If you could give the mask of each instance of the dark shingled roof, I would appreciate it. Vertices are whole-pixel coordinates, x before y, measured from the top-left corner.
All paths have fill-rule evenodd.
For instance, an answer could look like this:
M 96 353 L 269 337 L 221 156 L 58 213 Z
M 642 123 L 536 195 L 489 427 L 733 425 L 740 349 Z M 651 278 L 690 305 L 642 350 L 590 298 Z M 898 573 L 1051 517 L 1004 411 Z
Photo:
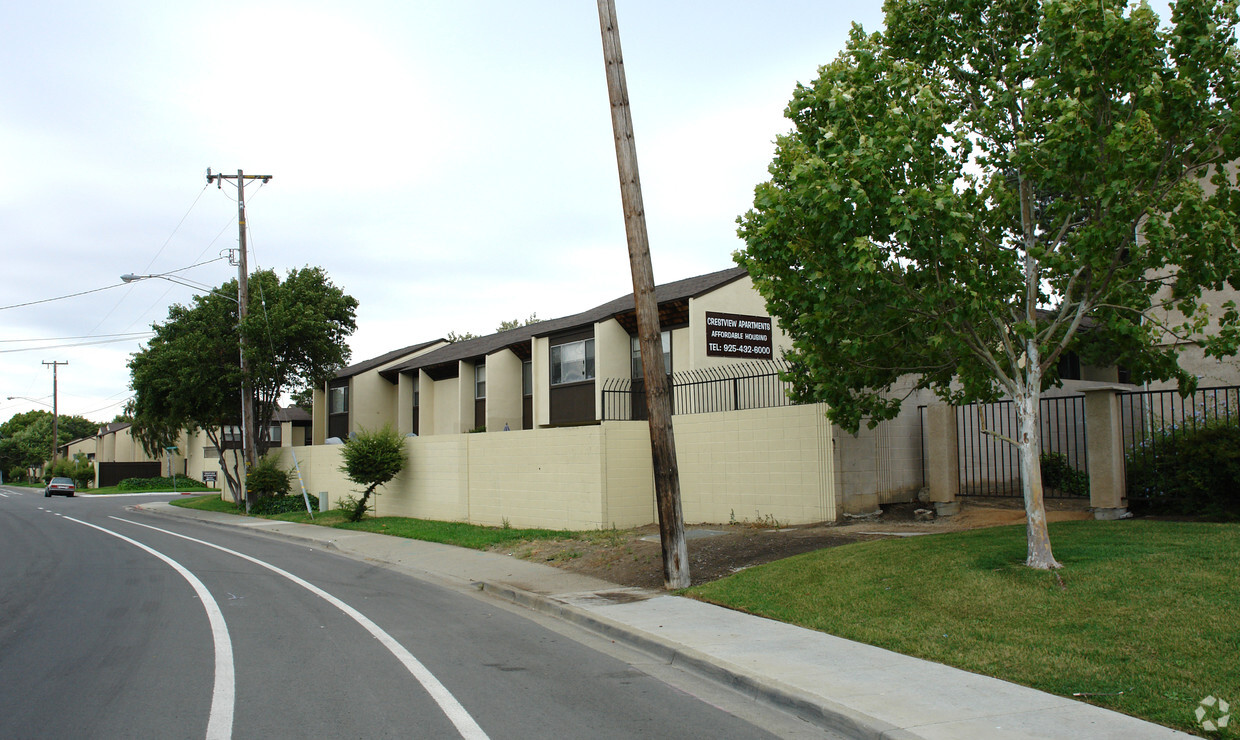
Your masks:
M 312 416 L 308 411 L 298 406 L 293 405 L 288 407 L 278 407 L 273 414 L 272 420 L 278 422 L 312 422 Z
M 349 378 L 396 360 L 406 355 L 421 351 L 444 340 L 436 339 L 389 352 L 379 356 L 348 366 L 337 371 L 334 376 L 336 379 Z
M 523 345 L 527 347 L 531 339 L 550 335 L 577 328 L 583 328 L 604 320 L 635 311 L 634 295 L 629 294 L 574 315 L 548 320 L 485 336 L 454 343 L 419 356 L 399 365 L 381 371 L 380 375 L 394 384 L 398 379 L 399 374 L 419 369 L 452 364 L 462 360 L 475 360 L 508 347 Z M 660 304 L 697 297 L 746 276 L 745 268 L 736 267 L 665 284 L 655 287 L 656 302 Z
M 113 422 L 104 426 L 99 429 L 98 436 L 101 436 L 119 431 L 132 425 L 128 422 Z

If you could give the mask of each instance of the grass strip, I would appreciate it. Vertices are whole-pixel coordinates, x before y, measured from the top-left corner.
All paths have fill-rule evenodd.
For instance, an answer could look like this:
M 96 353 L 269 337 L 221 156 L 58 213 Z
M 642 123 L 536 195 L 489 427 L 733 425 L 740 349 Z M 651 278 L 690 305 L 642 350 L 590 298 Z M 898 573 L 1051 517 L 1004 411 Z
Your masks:
M 514 544 L 527 541 L 551 539 L 575 539 L 587 534 L 562 530 L 491 527 L 454 522 L 447 522 L 401 517 L 367 517 L 359 522 L 349 522 L 339 509 L 315 514 L 313 520 L 304 512 L 287 513 L 263 517 L 275 520 L 318 525 L 350 530 L 370 532 L 482 550 L 498 544 Z M 216 496 L 205 496 L 173 501 L 173 505 L 202 510 L 244 515 L 244 511 L 233 504 Z
M 1023 525 L 860 543 L 819 551 L 756 567 L 687 591 L 696 598 L 1070 697 L 1080 693 L 1085 701 L 1189 732 L 1202 732 L 1194 714 L 1200 700 L 1209 695 L 1240 702 L 1240 529 L 1239 525 L 1141 521 L 1052 523 L 1050 531 L 1057 558 L 1067 566 L 1057 573 L 1030 570 L 1023 565 L 1026 545 Z M 1213 737 L 1240 737 L 1235 727 L 1227 727 Z

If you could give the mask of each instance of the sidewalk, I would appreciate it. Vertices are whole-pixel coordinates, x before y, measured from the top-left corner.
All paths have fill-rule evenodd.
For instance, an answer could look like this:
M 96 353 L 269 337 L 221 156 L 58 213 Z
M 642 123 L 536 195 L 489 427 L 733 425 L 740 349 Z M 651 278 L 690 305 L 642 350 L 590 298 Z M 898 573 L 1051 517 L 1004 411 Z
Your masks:
M 1053 738 L 1133 740 L 1192 736 L 1102 708 L 810 630 L 655 591 L 628 588 L 551 567 L 501 555 L 415 540 L 178 508 L 165 503 L 139 504 L 142 511 L 277 535 L 366 560 L 387 563 L 434 580 L 476 585 L 490 594 L 582 626 L 729 685 L 759 699 L 781 706 L 820 726 L 856 738 L 951 740 L 962 738 Z

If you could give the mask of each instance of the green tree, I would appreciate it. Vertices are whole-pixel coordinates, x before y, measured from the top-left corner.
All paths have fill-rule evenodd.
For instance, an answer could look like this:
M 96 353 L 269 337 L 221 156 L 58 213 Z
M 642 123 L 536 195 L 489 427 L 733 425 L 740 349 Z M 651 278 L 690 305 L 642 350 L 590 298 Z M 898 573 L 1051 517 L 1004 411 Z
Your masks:
M 0 469 L 4 470 L 7 477 L 24 477 L 27 469 L 40 467 L 51 459 L 52 447 L 52 413 L 41 409 L 16 414 L 0 426 Z M 80 416 L 72 415 L 60 415 L 58 422 L 58 446 L 74 440 L 96 434 L 99 425 Z
M 225 429 L 239 427 L 241 374 L 239 361 L 240 331 L 245 334 L 250 386 L 253 390 L 256 442 L 260 455 L 268 450 L 270 423 L 279 397 L 288 388 L 320 385 L 350 357 L 345 340 L 354 330 L 357 301 L 335 286 L 320 268 L 307 267 L 290 271 L 283 281 L 271 270 L 258 272 L 250 276 L 250 304 L 245 325 L 239 328 L 235 279 L 206 294 L 195 296 L 190 306 L 172 305 L 165 323 L 153 325 L 155 336 L 130 361 L 134 432 L 148 453 L 158 455 L 164 447 L 175 443 L 181 432 L 202 429 L 220 454 L 221 468 L 235 500 L 240 501 L 241 455 L 234 455 L 231 466 L 226 463 L 225 448 L 239 445 L 236 435 L 225 436 Z M 247 494 L 247 504 L 253 504 L 257 494 Z
M 344 443 L 342 454 L 344 463 L 340 469 L 355 483 L 363 487 L 362 496 L 348 513 L 349 521 L 360 521 L 367 509 L 369 497 L 380 486 L 387 483 L 403 470 L 405 465 L 404 439 L 388 425 L 380 430 L 372 432 L 363 431 Z
M 536 313 L 531 313 L 527 319 L 523 321 L 519 319 L 515 319 L 502 321 L 496 329 L 497 333 L 535 324 L 543 321 L 537 317 Z
M 1069 350 L 1094 365 L 1123 365 L 1136 379 L 1178 379 L 1183 389 L 1195 381 L 1177 366 L 1177 341 L 1195 337 L 1215 357 L 1236 352 L 1237 312 L 1231 303 L 1210 314 L 1202 290 L 1240 286 L 1237 228 L 1240 201 L 1233 162 L 1240 156 L 1236 107 L 1239 82 L 1235 2 L 1180 0 L 1164 30 L 1148 7 L 1117 0 L 995 0 L 887 0 L 885 33 L 868 35 L 854 26 L 845 50 L 809 87 L 798 86 L 786 113 L 795 128 L 779 138 L 769 181 L 756 187 L 753 209 L 739 219 L 745 248 L 736 255 L 794 343 L 788 357 L 797 399 L 828 402 L 831 418 L 848 430 L 895 416 L 901 403 L 892 387 L 905 376 L 953 403 L 1009 395 L 1015 402 L 1028 535 L 1028 566 L 1058 568 L 1047 533 L 1039 467 L 1038 404 L 1042 390 L 1057 382 L 1057 362 Z

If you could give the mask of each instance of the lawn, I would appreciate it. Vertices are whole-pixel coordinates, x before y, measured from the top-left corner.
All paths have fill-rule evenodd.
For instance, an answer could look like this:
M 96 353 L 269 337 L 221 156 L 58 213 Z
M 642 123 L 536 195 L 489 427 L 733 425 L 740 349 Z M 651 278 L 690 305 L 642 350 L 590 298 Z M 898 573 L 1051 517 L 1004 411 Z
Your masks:
M 445 522 L 402 517 L 367 517 L 359 522 L 348 522 L 343 511 L 335 510 L 314 514 L 313 520 L 304 511 L 270 516 L 264 518 L 384 534 L 482 550 L 497 544 L 512 543 L 543 539 L 561 539 L 588 536 L 605 536 L 606 533 L 587 533 L 545 529 L 522 529 L 506 527 L 489 527 L 453 522 Z M 244 513 L 235 506 L 217 497 L 195 497 L 191 499 L 172 501 L 175 506 L 236 514 Z
M 1201 698 L 1218 696 L 1240 707 L 1240 531 L 1240 525 L 1141 521 L 1084 522 L 1051 524 L 1051 537 L 1057 558 L 1067 566 L 1056 574 L 1024 568 L 1025 536 L 1023 525 L 853 544 L 770 563 L 687 591 L 693 597 L 1063 695 L 1076 698 L 1190 732 L 1202 732 L 1193 715 Z M 1212 737 L 1240 737 L 1236 724 Z

